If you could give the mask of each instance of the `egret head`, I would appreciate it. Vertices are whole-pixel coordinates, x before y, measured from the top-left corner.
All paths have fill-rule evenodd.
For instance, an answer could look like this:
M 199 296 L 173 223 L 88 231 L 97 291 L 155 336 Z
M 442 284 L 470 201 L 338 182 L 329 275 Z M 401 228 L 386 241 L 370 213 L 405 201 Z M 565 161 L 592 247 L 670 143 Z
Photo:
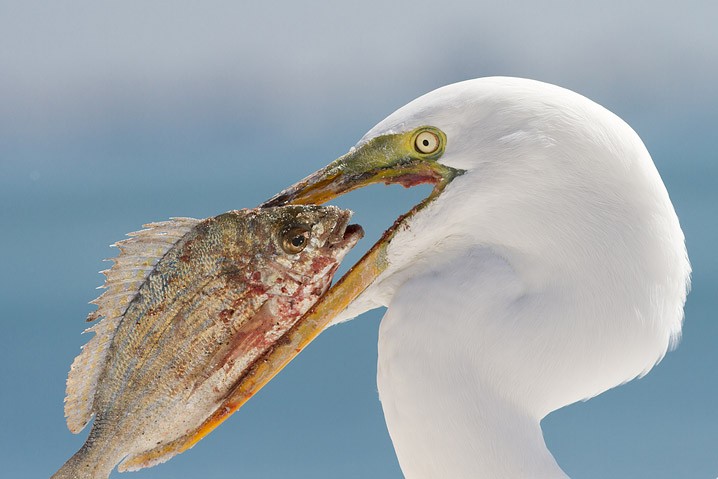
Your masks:
M 521 342 L 518 349 L 550 352 L 559 364 L 571 364 L 576 376 L 555 374 L 554 388 L 569 392 L 541 406 L 544 411 L 591 396 L 647 372 L 679 335 L 690 267 L 685 252 L 683 236 L 667 192 L 641 139 L 624 121 L 596 103 L 560 87 L 529 80 L 505 78 L 484 78 L 446 86 L 412 101 L 376 125 L 347 154 L 267 201 L 266 205 L 321 203 L 370 183 L 434 184 L 431 195 L 400 219 L 309 315 L 314 318 L 329 317 L 325 322 L 315 322 L 315 335 L 377 279 L 414 266 L 419 255 L 431 250 L 435 255 L 457 238 L 465 246 L 489 249 L 509 262 L 528 294 L 556 294 L 564 312 L 576 308 L 590 308 L 586 322 L 543 323 L 547 328 Z M 583 370 L 564 358 L 586 358 Z M 518 385 L 533 384 L 530 372 Z M 546 365 L 539 360 L 521 363 Z

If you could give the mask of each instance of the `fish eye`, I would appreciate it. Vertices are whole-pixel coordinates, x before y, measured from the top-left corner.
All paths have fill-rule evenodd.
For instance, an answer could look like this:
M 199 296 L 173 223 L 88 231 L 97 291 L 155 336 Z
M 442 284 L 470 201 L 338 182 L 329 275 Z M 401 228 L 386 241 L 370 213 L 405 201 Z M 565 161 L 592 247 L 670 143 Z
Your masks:
M 311 230 L 307 226 L 295 225 L 283 230 L 280 239 L 280 245 L 285 252 L 289 254 L 297 254 L 304 250 L 309 242 Z
M 434 133 L 426 130 L 421 132 L 415 137 L 414 146 L 417 152 L 424 154 L 429 154 L 433 153 L 437 151 L 440 145 L 440 140 L 438 136 Z

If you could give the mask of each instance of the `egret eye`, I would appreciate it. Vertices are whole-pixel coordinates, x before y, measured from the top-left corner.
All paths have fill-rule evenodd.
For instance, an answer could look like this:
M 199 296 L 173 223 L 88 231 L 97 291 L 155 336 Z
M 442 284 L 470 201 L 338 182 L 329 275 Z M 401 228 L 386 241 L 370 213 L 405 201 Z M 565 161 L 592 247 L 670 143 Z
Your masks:
M 428 131 L 423 131 L 416 136 L 414 146 L 417 152 L 425 154 L 435 153 L 439 147 L 440 143 L 439 137 L 435 133 Z
M 282 249 L 289 254 L 297 254 L 304 250 L 309 242 L 310 234 L 310 228 L 303 226 L 292 226 L 287 229 L 285 229 L 281 235 L 280 242 Z

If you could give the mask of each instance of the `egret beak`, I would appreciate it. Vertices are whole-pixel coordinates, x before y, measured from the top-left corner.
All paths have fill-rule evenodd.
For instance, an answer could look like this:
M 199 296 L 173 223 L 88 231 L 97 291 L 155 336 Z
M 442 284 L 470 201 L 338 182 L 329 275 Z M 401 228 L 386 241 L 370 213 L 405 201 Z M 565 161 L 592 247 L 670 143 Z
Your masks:
M 431 183 L 438 185 L 451 180 L 457 175 L 457 170 L 444 166 L 436 161 L 443 155 L 446 143 L 446 137 L 442 131 L 432 127 L 422 127 L 406 133 L 389 134 L 373 138 L 358 148 L 353 150 L 311 175 L 276 195 L 261 206 L 279 206 L 287 204 L 321 204 L 345 193 L 373 183 L 400 184 L 409 187 L 424 183 Z
M 349 191 L 374 183 L 398 183 L 408 187 L 423 183 L 434 183 L 434 189 L 427 198 L 396 220 L 377 243 L 301 318 L 251 366 L 222 404 L 192 436 L 182 438 L 170 446 L 178 451 L 189 449 L 238 409 L 267 383 L 314 339 L 388 267 L 387 249 L 400 225 L 436 198 L 451 181 L 464 172 L 441 164 L 436 161 L 443 154 L 446 143 L 444 132 L 432 127 L 422 127 L 410 132 L 384 135 L 374 138 L 265 202 L 262 206 L 278 206 L 288 204 L 321 204 Z

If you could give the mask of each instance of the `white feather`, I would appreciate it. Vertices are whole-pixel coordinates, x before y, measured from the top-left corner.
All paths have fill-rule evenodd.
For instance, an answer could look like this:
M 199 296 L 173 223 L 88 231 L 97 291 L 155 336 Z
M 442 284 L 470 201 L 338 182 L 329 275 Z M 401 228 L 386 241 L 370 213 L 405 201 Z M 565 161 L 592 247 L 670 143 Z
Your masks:
M 404 474 L 410 479 L 438 477 L 565 477 L 544 445 L 539 422 L 549 412 L 595 395 L 647 373 L 679 339 L 690 270 L 679 222 L 658 172 L 638 135 L 622 120 L 599 105 L 571 91 L 535 81 L 509 78 L 485 78 L 446 86 L 409 103 L 373 128 L 360 143 L 384 133 L 406 131 L 425 124 L 438 127 L 447 134 L 447 148 L 439 162 L 468 171 L 453 181 L 436 201 L 412 218 L 407 229 L 398 233 L 389 250 L 390 266 L 374 284 L 335 321 L 341 322 L 377 306 L 389 306 L 380 330 L 378 384 L 386 419 Z

